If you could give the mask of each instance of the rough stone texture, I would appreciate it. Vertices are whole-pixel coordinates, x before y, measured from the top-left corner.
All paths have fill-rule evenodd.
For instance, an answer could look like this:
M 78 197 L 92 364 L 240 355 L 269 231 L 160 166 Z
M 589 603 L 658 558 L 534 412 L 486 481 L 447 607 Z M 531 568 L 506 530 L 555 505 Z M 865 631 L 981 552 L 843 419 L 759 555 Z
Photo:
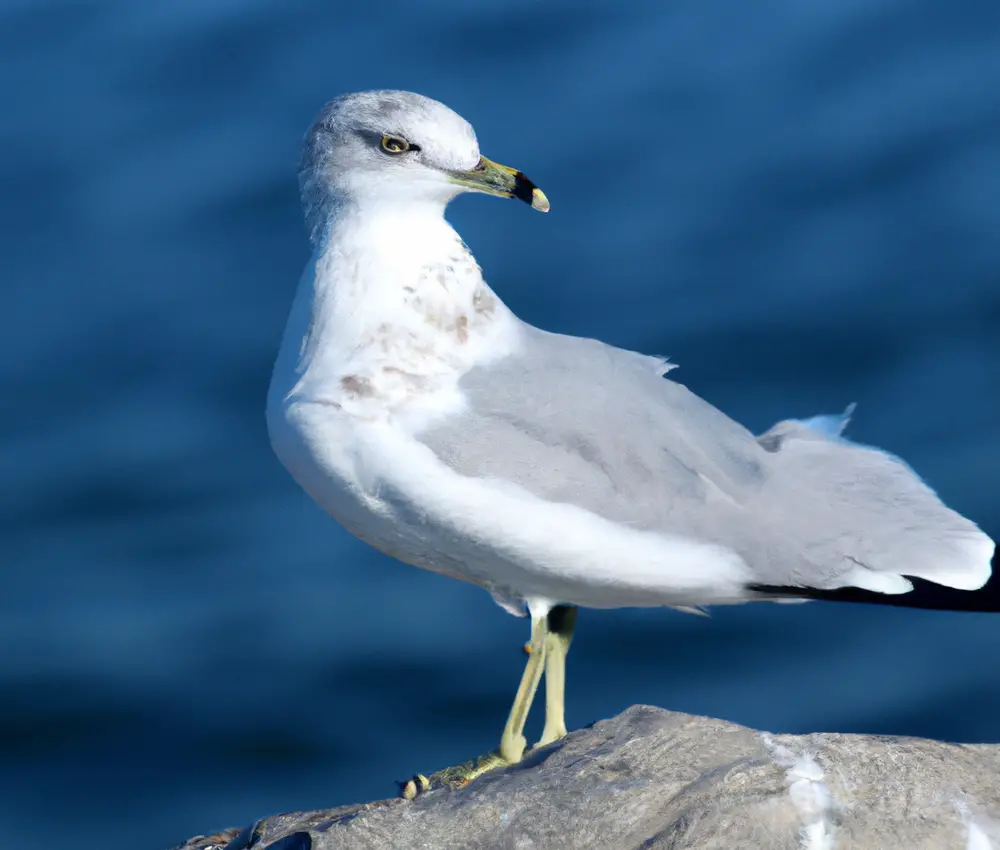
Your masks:
M 529 850 L 556 848 L 679 850 L 738 850 L 742 848 L 785 850 L 948 850 L 1000 850 L 1000 745 L 954 745 L 924 739 L 832 734 L 770 735 L 718 720 L 636 705 L 617 717 L 599 723 L 529 755 L 520 765 L 483 776 L 462 790 L 433 790 L 411 803 L 400 799 L 266 818 L 244 829 L 189 840 L 183 850 L 348 850 L 402 848 Z

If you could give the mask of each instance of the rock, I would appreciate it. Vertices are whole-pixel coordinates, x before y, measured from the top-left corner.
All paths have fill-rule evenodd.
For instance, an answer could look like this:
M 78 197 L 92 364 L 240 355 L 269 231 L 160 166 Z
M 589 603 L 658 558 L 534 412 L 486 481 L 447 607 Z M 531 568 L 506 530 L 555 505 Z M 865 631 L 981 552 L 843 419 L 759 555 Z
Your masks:
M 356 850 L 401 848 L 531 850 L 574 848 L 601 850 L 738 850 L 742 848 L 785 850 L 947 850 L 1000 850 L 1000 745 L 958 745 L 922 739 L 840 734 L 770 735 L 723 721 L 637 706 L 531 754 L 519 765 L 490 773 L 460 790 L 436 789 L 411 802 L 400 799 L 266 818 L 242 831 L 189 840 L 183 850 Z

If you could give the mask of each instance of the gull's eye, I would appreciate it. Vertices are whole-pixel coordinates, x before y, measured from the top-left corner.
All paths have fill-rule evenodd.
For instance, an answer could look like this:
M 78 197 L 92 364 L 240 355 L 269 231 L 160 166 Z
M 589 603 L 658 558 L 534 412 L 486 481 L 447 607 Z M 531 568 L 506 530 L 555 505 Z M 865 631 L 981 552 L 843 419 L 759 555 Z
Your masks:
M 381 138 L 380 144 L 383 151 L 390 154 L 400 154 L 412 150 L 420 150 L 415 146 L 411 145 L 407 140 L 402 137 L 390 134 L 384 134 Z

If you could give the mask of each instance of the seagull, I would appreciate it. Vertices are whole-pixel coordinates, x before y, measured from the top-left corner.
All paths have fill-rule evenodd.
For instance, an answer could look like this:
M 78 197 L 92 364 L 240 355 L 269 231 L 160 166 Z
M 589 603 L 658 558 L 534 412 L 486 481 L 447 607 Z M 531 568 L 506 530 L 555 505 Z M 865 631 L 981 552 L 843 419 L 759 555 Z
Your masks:
M 483 157 L 471 124 L 443 104 L 412 92 L 380 90 L 343 95 L 327 103 L 306 136 L 298 178 L 313 252 L 300 280 L 272 375 L 267 402 L 267 425 L 274 453 L 305 492 L 350 533 L 399 561 L 483 587 L 508 613 L 531 616 L 530 653 L 496 752 L 427 777 L 419 773 L 403 790 L 408 798 L 440 782 L 458 786 L 497 766 L 518 763 L 525 751 L 524 723 L 544 673 L 546 714 L 539 747 L 564 737 L 565 663 L 579 607 L 667 606 L 695 612 L 705 605 L 797 600 L 853 588 L 882 596 L 907 594 L 917 579 L 960 590 L 979 589 L 990 577 L 994 542 L 971 521 L 945 506 L 908 465 L 888 452 L 849 441 L 842 435 L 849 414 L 784 421 L 757 436 L 671 378 L 668 362 L 594 340 L 547 332 L 518 319 L 486 282 L 472 253 L 443 215 L 450 200 L 467 191 L 520 200 L 545 213 L 550 208 L 545 194 L 521 172 Z

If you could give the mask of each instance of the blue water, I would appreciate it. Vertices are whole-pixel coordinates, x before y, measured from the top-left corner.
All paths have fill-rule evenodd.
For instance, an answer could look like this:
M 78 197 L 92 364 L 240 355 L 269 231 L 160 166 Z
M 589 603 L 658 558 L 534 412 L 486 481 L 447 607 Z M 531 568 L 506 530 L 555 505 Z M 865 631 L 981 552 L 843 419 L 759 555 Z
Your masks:
M 859 403 L 850 434 L 905 456 L 951 504 L 997 534 L 1000 520 L 1000 7 L 996 3 L 848 0 L 594 3 L 509 0 L 415 4 L 273 0 L 0 0 L 0 269 L 0 482 L 0 831 L 9 847 L 154 848 L 280 810 L 338 804 L 393 794 L 392 780 L 452 763 L 494 746 L 519 674 L 527 625 L 496 608 L 485 593 L 393 562 L 349 537 L 301 495 L 270 453 L 262 414 L 269 371 L 307 247 L 295 190 L 300 135 L 326 98 L 363 87 L 405 87 L 439 98 L 474 122 L 487 155 L 525 170 L 552 199 L 550 216 L 481 196 L 459 199 L 450 213 L 495 287 L 519 315 L 536 324 L 672 357 L 678 378 L 752 428 Z M 577 727 L 641 701 L 781 731 L 872 731 L 1000 741 L 1000 617 L 817 603 L 717 610 L 710 620 L 667 611 L 583 612 L 570 661 L 568 722 Z

